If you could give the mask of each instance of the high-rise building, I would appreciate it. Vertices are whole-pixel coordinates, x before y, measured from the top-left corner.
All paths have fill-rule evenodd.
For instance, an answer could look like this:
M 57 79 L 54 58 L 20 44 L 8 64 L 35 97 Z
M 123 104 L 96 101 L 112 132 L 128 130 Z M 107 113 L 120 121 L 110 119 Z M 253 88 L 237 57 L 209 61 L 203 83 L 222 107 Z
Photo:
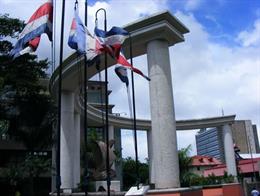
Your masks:
M 197 153 L 198 155 L 214 157 L 223 162 L 225 160 L 224 155 L 224 146 L 222 138 L 223 136 L 222 131 L 219 130 L 219 128 L 207 128 L 209 129 L 204 128 L 206 129 L 201 129 L 197 135 L 196 136 L 196 141 Z
M 252 124 L 251 120 L 236 120 L 232 126 L 232 133 L 235 144 L 239 147 L 240 151 L 240 153 L 260 153 L 259 147 L 259 143 L 257 131 L 256 126 Z
M 196 136 L 196 141 L 197 153 L 198 155 L 211 156 L 216 158 L 223 162 L 225 162 L 224 150 L 223 137 L 223 133 L 221 127 L 217 128 L 209 128 L 201 129 Z M 234 122 L 232 126 L 232 132 L 234 144 L 240 149 L 240 153 L 259 153 L 260 151 L 257 131 L 256 126 L 252 124 L 250 120 L 239 120 Z

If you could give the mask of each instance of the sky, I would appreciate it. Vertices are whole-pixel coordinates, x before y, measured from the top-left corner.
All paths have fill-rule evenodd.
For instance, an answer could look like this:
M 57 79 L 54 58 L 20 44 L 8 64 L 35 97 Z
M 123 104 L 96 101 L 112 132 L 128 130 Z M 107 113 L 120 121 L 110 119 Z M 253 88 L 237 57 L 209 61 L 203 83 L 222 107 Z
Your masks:
M 182 22 L 190 31 L 185 37 L 185 41 L 169 48 L 170 57 L 176 120 L 222 116 L 222 109 L 225 115 L 235 114 L 237 120 L 250 120 L 257 125 L 259 134 L 260 128 L 260 1 L 256 0 L 144 0 L 113 0 L 101 1 L 89 0 L 88 11 L 88 27 L 93 33 L 94 16 L 97 9 L 104 7 L 107 11 L 108 29 L 113 26 L 122 26 L 141 18 L 167 9 Z M 32 14 L 45 0 L 0 0 L 0 14 L 9 13 L 11 17 L 15 17 L 27 21 Z M 114 74 L 113 67 L 109 71 L 109 87 L 113 92 L 110 96 L 110 103 L 115 105 L 114 112 L 129 115 L 126 91 L 125 87 Z M 149 91 L 149 83 L 140 76 L 135 76 L 136 104 L 137 118 L 150 119 Z M 177 132 L 178 149 L 192 145 L 191 155 L 196 154 L 195 139 L 196 130 L 184 132 Z M 124 130 L 122 134 L 123 156 L 134 156 L 132 132 Z M 65 27 L 65 40 L 67 40 L 70 26 L 73 15 L 73 0 L 66 0 Z M 36 54 L 41 58 L 51 57 L 51 46 L 44 34 Z M 146 134 L 141 130 L 138 134 L 138 145 L 140 160 L 144 161 L 147 156 Z M 147 59 L 146 55 L 134 58 L 134 65 L 147 74 Z M 55 30 L 58 41 L 60 31 L 61 0 L 57 0 L 55 4 L 57 5 L 56 16 L 57 20 Z M 84 12 L 84 1 L 80 0 L 79 4 L 80 14 L 83 19 Z M 70 55 L 73 51 L 64 45 L 64 58 Z M 57 62 L 59 49 L 59 43 L 57 40 L 55 47 Z M 103 25 L 101 15 L 99 25 Z

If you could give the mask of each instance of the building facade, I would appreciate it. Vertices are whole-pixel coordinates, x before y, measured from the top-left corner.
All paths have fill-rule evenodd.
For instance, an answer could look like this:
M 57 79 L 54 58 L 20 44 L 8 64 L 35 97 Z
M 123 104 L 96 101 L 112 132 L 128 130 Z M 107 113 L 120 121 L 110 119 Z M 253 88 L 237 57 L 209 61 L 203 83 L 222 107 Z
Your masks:
M 196 139 L 197 155 L 214 157 L 222 162 L 224 162 L 225 158 L 224 151 L 223 136 L 223 132 L 218 129 L 220 128 L 210 128 L 208 129 L 204 128 L 206 129 L 201 129 L 197 135 L 196 134 Z
M 257 131 L 256 125 L 252 125 L 252 124 L 251 120 L 236 120 L 232 126 L 232 133 L 235 144 L 239 147 L 240 151 L 240 153 L 260 153 L 258 136 Z
M 225 162 L 224 149 L 223 133 L 219 130 L 222 128 L 218 127 L 220 128 L 215 128 L 201 129 L 196 136 L 196 141 L 197 153 L 198 155 L 209 156 L 219 159 L 221 162 Z M 259 144 L 257 131 L 256 126 L 252 124 L 250 120 L 236 120 L 232 125 L 232 129 L 231 127 L 232 132 L 233 142 L 240 150 L 240 153 L 259 153 Z

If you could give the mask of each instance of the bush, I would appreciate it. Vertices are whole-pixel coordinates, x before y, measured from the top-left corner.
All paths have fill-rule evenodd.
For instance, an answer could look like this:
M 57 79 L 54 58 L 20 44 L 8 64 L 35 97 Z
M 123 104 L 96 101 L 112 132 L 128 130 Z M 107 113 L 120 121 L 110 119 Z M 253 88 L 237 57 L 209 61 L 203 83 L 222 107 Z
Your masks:
M 210 185 L 214 185 L 226 183 L 233 183 L 234 181 L 234 176 L 226 174 L 228 173 L 226 172 L 225 171 L 224 176 L 215 176 L 214 174 L 207 176 L 209 177 L 199 176 L 195 176 L 190 179 L 190 186 L 199 186 Z

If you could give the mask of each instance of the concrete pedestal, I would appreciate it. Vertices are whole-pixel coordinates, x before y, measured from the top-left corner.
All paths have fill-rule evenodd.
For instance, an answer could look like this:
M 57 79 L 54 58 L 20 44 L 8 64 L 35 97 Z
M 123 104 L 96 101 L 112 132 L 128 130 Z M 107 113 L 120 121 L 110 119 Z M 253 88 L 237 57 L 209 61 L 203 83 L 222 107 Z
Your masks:
M 152 180 L 155 184 L 155 188 L 171 188 L 180 186 L 179 177 L 179 168 L 177 148 L 176 129 L 175 116 L 173 98 L 172 86 L 171 71 L 169 55 L 168 42 L 163 40 L 156 40 L 148 42 L 147 46 L 147 52 L 149 76 L 151 78 L 150 85 L 150 96 L 151 118 L 152 125 L 151 138 L 153 147 L 152 150 Z
M 120 181 L 118 181 L 112 180 L 111 183 L 110 190 L 116 192 L 120 192 Z M 107 190 L 107 181 L 96 181 L 95 183 L 96 191 L 100 191 L 98 190 L 101 186 L 102 187 L 106 190 Z

